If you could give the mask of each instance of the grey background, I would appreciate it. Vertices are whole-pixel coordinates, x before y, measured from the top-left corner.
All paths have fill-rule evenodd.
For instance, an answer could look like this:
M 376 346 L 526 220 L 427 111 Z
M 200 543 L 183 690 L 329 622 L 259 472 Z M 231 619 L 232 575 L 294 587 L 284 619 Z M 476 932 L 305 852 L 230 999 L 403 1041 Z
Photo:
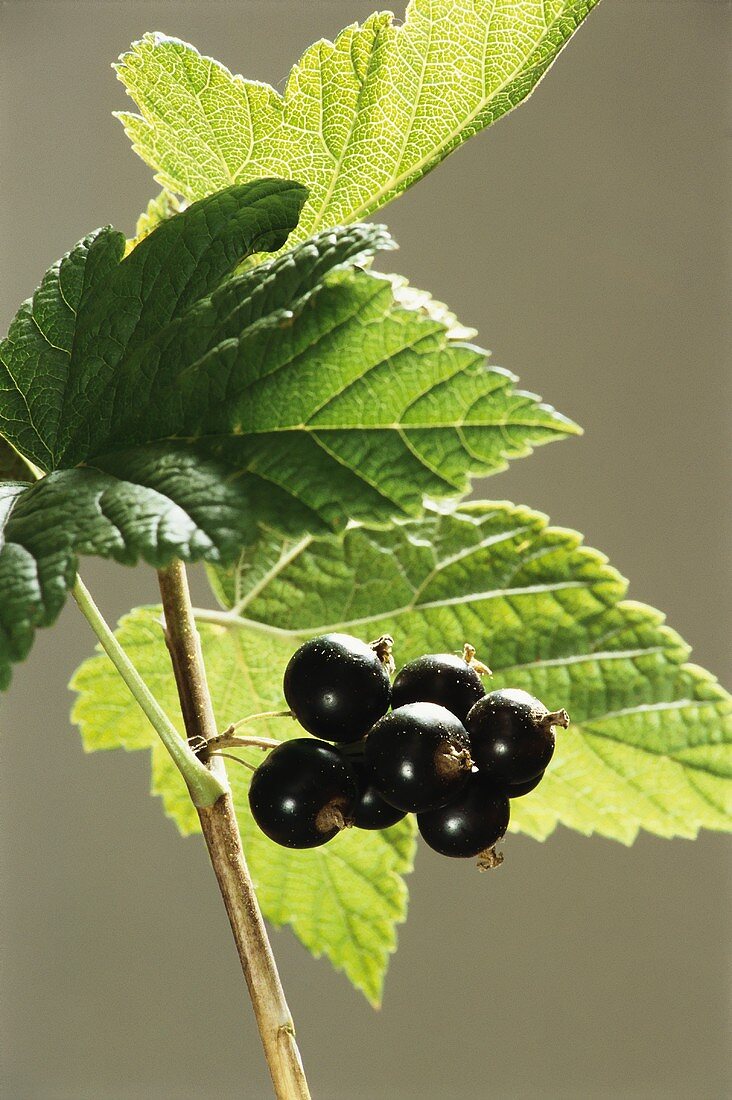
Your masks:
M 450 304 L 504 365 L 585 426 L 585 437 L 544 449 L 478 489 L 485 495 L 529 503 L 585 533 L 632 581 L 630 594 L 663 608 L 706 666 L 729 679 L 729 408 L 725 205 L 729 159 L 724 115 L 730 6 L 715 0 L 604 0 L 528 104 L 471 142 L 383 215 L 402 246 L 393 266 Z M 313 961 L 286 930 L 273 938 L 316 1098 L 717 1098 L 731 1089 L 725 1038 L 729 1025 L 729 840 L 708 833 L 695 843 L 642 837 L 632 848 L 559 830 L 545 845 L 516 836 L 506 845 L 508 864 L 493 877 L 421 850 L 411 885 L 411 908 L 389 976 L 383 1010 L 376 1015 L 324 961 Z M 200 840 L 181 840 L 147 794 L 148 766 L 142 755 L 84 756 L 68 720 L 68 675 L 93 647 L 87 626 L 70 606 L 55 631 L 40 634 L 30 661 L 18 670 L 2 716 L 2 1095 L 10 1100 L 175 1100 L 268 1096 L 268 1082 L 224 916 Z M 2 329 L 49 264 L 90 228 L 110 221 L 127 231 L 156 187 L 109 113 L 127 102 L 108 64 L 143 31 L 157 28 L 190 40 L 237 71 L 281 85 L 291 63 L 310 42 L 370 13 L 373 2 L 16 1 L 2 5 Z M 153 573 L 90 562 L 83 573 L 110 618 L 156 596 Z

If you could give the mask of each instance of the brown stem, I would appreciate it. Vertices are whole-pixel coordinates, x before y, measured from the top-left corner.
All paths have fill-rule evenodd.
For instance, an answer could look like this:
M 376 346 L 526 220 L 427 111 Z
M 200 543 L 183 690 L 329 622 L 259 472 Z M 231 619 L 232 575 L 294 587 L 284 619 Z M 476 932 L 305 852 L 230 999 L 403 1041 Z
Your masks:
M 255 1014 L 277 1100 L 309 1100 L 310 1096 L 295 1036 L 294 1028 L 244 855 L 231 794 L 226 793 L 212 806 L 198 809 L 202 830 L 226 909 Z M 193 616 L 184 563 L 176 561 L 158 573 L 165 618 L 165 638 L 171 657 L 188 739 L 210 741 L 217 733 L 202 655 L 200 641 Z M 221 766 L 214 759 L 208 765 L 214 770 Z
M 269 1068 L 278 1100 L 309 1100 L 310 1095 L 298 1048 L 293 1024 L 252 883 L 245 860 L 231 796 L 225 794 L 214 806 L 198 810 L 203 832 L 227 912 L 255 1013 Z
M 200 639 L 192 612 L 187 577 L 184 564 L 176 560 L 164 569 L 157 571 L 164 612 L 164 633 L 175 676 L 182 713 L 188 739 L 198 744 L 200 738 L 205 742 L 216 736 L 217 730 L 203 662 Z M 206 759 L 206 750 L 202 747 L 197 753 L 202 759 Z

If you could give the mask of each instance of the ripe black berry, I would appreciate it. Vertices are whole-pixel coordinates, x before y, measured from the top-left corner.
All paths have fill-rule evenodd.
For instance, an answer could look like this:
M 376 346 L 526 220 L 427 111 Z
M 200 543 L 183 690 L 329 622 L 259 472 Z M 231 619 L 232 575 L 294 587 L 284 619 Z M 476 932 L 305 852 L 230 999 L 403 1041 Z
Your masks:
M 519 784 L 535 777 L 546 768 L 554 752 L 554 725 L 568 726 L 569 719 L 565 710 L 549 713 L 543 703 L 526 692 L 518 689 L 503 689 L 492 692 L 475 704 L 466 720 L 466 728 L 470 735 L 470 748 L 475 763 L 486 778 L 511 784 Z
M 406 815 L 406 811 L 400 810 L 386 802 L 373 785 L 366 785 L 361 792 L 354 810 L 353 823 L 357 828 L 369 830 L 381 830 L 395 824 L 403 819 Z
M 523 796 L 534 790 L 539 784 L 545 775 L 543 770 L 538 775 L 533 778 L 522 783 L 514 784 L 510 784 L 505 787 L 505 792 L 510 799 Z
M 316 638 L 303 644 L 290 659 L 284 674 L 284 693 L 288 705 L 299 722 L 310 733 L 334 742 L 348 742 L 360 739 L 388 709 L 390 698 L 390 685 L 388 672 L 372 647 L 349 635 L 334 633 Z
M 369 732 L 366 741 L 365 758 L 372 783 L 387 802 L 401 810 L 417 812 L 443 805 L 458 793 L 467 780 L 472 765 L 465 728 L 452 712 L 443 707 L 427 702 L 418 702 L 403 706 L 382 717 Z
M 255 822 L 270 839 L 283 846 L 291 848 L 307 848 L 319 846 L 329 840 L 352 821 L 358 794 L 355 774 L 333 746 L 310 738 L 301 738 L 286 742 L 274 749 L 253 774 L 249 792 L 250 806 Z
M 485 695 L 485 690 L 479 674 L 464 658 L 448 654 L 427 654 L 408 663 L 399 671 L 392 687 L 392 705 L 395 709 L 409 703 L 420 701 L 431 702 L 447 708 L 464 723 L 469 711 L 475 703 Z
M 398 809 L 386 802 L 371 782 L 369 771 L 365 761 L 365 741 L 338 746 L 339 751 L 353 771 L 356 778 L 359 793 L 353 815 L 353 823 L 355 827 L 368 830 L 381 830 L 395 824 L 406 816 L 406 812 Z
M 419 831 L 428 845 L 442 855 L 456 857 L 473 857 L 493 847 L 505 833 L 509 822 L 510 810 L 508 797 L 483 780 L 479 773 L 472 773 L 465 787 L 455 799 L 445 806 L 417 815 Z

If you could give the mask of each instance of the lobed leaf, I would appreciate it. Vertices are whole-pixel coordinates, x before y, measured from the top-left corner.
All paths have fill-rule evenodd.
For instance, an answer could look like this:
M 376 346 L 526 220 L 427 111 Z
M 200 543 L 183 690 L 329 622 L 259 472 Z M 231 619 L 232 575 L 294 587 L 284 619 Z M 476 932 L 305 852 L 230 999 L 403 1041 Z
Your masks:
M 573 724 L 559 735 L 556 756 L 536 792 L 512 803 L 512 828 L 543 840 L 560 822 L 585 834 L 596 833 L 630 844 L 641 828 L 662 836 L 695 836 L 699 828 L 732 829 L 732 702 L 709 674 L 687 662 L 688 648 L 653 609 L 624 599 L 626 583 L 599 552 L 583 547 L 576 532 L 549 527 L 542 514 L 508 504 L 477 502 L 451 512 L 432 508 L 423 519 L 402 521 L 383 531 L 352 525 L 343 536 L 289 539 L 267 532 L 230 567 L 208 570 L 224 611 L 198 611 L 210 687 L 220 728 L 251 713 L 282 708 L 281 676 L 289 656 L 302 640 L 327 630 L 345 630 L 367 640 L 387 631 L 395 637 L 398 664 L 427 651 L 460 650 L 467 639 L 494 668 L 493 686 L 520 686 L 540 696 L 550 708 L 567 707 Z M 354 830 L 311 852 L 291 852 L 274 846 L 252 825 L 247 806 L 247 771 L 229 768 L 240 821 L 266 916 L 276 924 L 288 923 L 314 955 L 325 953 L 373 1003 L 378 1000 L 397 921 L 405 918 L 406 891 L 400 877 L 412 866 L 413 825 L 402 824 L 380 835 Z M 71 681 L 77 696 L 72 715 L 87 749 L 152 749 L 153 789 L 183 833 L 196 831 L 199 822 L 179 776 L 105 656 L 85 661 Z M 123 619 L 116 634 L 167 712 L 179 715 L 175 688 L 155 609 L 142 608 Z M 257 722 L 256 732 L 281 738 L 301 734 L 288 718 Z M 254 763 L 256 750 L 241 750 Z
M 455 495 L 469 488 L 469 476 L 502 469 L 508 459 L 577 429 L 564 417 L 513 385 L 513 375 L 485 364 L 486 354 L 461 339 L 467 334 L 446 308 L 395 279 L 361 271 L 376 249 L 394 246 L 379 226 L 358 226 L 323 233 L 269 263 L 230 277 L 246 249 L 279 243 L 296 219 L 305 192 L 296 184 L 266 179 L 214 195 L 163 221 L 123 259 L 124 239 L 111 228 L 90 235 L 48 272 L 38 293 L 22 307 L 0 349 L 0 427 L 12 445 L 48 474 L 37 486 L 13 495 L 0 562 L 8 593 L 0 613 L 0 682 L 7 685 L 10 661 L 24 658 L 36 627 L 54 622 L 75 575 L 80 553 L 162 565 L 176 556 L 188 561 L 230 559 L 268 523 L 286 536 L 343 528 L 350 517 L 376 522 L 421 510 L 423 495 Z
M 241 78 L 188 44 L 157 32 L 146 35 L 121 57 L 116 72 L 141 113 L 118 113 L 135 150 L 155 171 L 159 183 L 190 200 L 247 179 L 270 175 L 299 179 L 310 191 L 294 240 L 305 238 L 322 228 L 351 223 L 369 216 L 427 173 L 469 137 L 497 120 L 527 97 L 598 0 L 410 0 L 402 26 L 395 23 L 392 13 L 380 12 L 343 30 L 334 42 L 318 40 L 292 69 L 282 96 L 269 85 Z
M 0 645 L 0 691 L 10 684 L 10 664 L 24 660 L 30 650 L 36 628 L 51 625 L 56 619 L 75 580 L 80 556 L 93 554 L 131 565 L 141 559 L 158 568 L 176 557 L 186 561 L 215 560 L 234 555 L 251 529 L 251 518 L 241 510 L 241 494 L 227 483 L 225 473 L 215 464 L 181 448 L 162 451 L 148 448 L 120 457 L 127 473 L 123 476 L 90 467 L 56 471 L 34 484 L 0 484 Z

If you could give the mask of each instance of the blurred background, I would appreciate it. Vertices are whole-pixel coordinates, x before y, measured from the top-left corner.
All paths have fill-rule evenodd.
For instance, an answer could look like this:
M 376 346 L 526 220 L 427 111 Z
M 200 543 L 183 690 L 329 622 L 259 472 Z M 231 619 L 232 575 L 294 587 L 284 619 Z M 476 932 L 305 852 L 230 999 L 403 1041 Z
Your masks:
M 503 365 L 585 427 L 586 436 L 546 448 L 475 489 L 477 494 L 538 506 L 558 524 L 579 528 L 631 580 L 630 595 L 664 609 L 703 665 L 730 681 L 728 263 L 729 125 L 724 113 L 731 6 L 723 0 L 603 0 L 528 103 L 470 142 L 382 215 L 401 245 L 392 267 L 449 304 Z M 696 843 L 641 837 L 632 848 L 559 830 L 545 844 L 509 837 L 504 868 L 489 877 L 421 848 L 382 1010 L 376 1014 L 325 961 L 313 961 L 288 930 L 272 937 L 315 1096 L 321 1100 L 529 1098 L 720 1098 L 730 1094 L 729 839 L 706 833 Z M 268 1079 L 223 910 L 200 839 L 181 840 L 147 793 L 150 772 L 144 755 L 84 755 L 69 721 L 69 675 L 94 646 L 87 625 L 71 604 L 53 632 L 41 632 L 2 709 L 2 995 L 0 1092 L 10 1100 L 218 1100 L 269 1097 Z M 143 31 L 157 29 L 187 39 L 234 70 L 282 87 L 290 66 L 309 43 L 371 13 L 374 0 L 207 0 L 11 0 L 0 6 L 2 70 L 2 330 L 49 265 L 89 229 L 110 222 L 129 233 L 156 185 L 109 112 L 129 104 L 109 65 Z M 153 571 L 88 562 L 83 573 L 109 619 L 158 595 Z M 193 571 L 198 602 L 208 599 L 201 572 Z M 197 962 L 183 969 L 182 957 L 193 945 Z

